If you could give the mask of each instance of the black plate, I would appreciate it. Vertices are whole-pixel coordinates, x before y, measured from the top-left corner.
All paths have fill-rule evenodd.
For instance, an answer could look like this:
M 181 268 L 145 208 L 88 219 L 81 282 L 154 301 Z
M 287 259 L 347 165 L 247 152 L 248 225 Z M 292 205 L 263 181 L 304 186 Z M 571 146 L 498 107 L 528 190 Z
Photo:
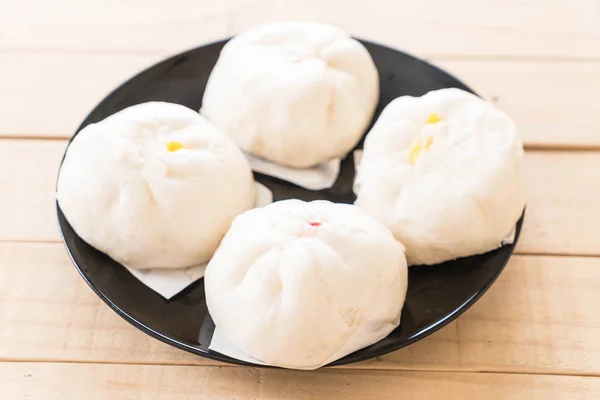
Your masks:
M 79 238 L 58 207 L 58 217 L 65 245 L 75 265 L 87 283 L 118 314 L 138 328 L 156 338 L 174 346 L 202 356 L 231 363 L 247 364 L 208 350 L 214 326 L 206 307 L 203 280 L 198 281 L 170 300 L 166 300 L 137 280 L 123 267 Z M 503 269 L 514 249 L 522 223 L 522 217 L 518 224 L 515 243 L 485 254 L 466 258 L 434 266 L 410 268 L 408 292 L 399 328 L 379 342 L 345 357 L 330 365 L 338 365 L 369 359 L 401 348 L 425 337 L 447 324 L 469 308 L 492 284 Z M 131 105 L 156 100 L 178 103 L 195 110 L 199 109 L 208 77 L 226 40 L 194 49 L 168 59 L 144 71 L 122 85 L 105 98 L 88 116 L 78 130 L 91 123 L 99 121 Z M 449 87 L 455 87 L 470 91 L 463 83 L 432 65 L 401 52 L 379 45 L 362 41 L 372 56 L 379 71 L 381 90 L 380 99 L 374 119 L 391 100 L 402 95 L 420 96 L 432 90 Z M 275 200 L 297 198 L 305 200 L 326 199 L 334 202 L 353 203 L 355 199 L 352 189 L 354 174 L 353 158 L 349 156 L 342 163 L 340 176 L 332 188 L 320 191 L 310 191 L 271 177 L 255 174 L 257 180 L 271 189 Z

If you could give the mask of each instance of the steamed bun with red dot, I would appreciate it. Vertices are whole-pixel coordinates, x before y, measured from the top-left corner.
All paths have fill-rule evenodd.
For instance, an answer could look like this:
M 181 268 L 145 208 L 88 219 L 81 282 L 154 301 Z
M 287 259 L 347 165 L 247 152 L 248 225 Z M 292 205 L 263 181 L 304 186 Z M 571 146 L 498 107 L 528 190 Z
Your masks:
M 160 102 L 151 102 L 130 107 L 81 130 L 69 145 L 59 176 L 56 195 L 61 209 L 69 223 L 82 239 L 124 265 L 138 269 L 186 267 L 204 262 L 211 257 L 235 216 L 251 208 L 254 202 L 254 183 L 251 170 L 243 154 L 226 135 L 221 132 L 195 111 L 180 105 Z
M 404 96 L 391 101 L 365 139 L 364 149 L 355 184 L 357 199 L 355 204 L 390 228 L 396 238 L 404 244 L 409 264 L 432 264 L 489 251 L 498 247 L 514 228 L 524 209 L 526 199 L 523 178 L 523 153 L 522 142 L 512 120 L 492 104 L 470 93 L 457 89 L 444 89 L 430 92 L 421 97 Z
M 383 224 L 370 217 L 355 206 L 324 201 L 304 202 L 300 200 L 285 200 L 247 212 L 237 217 L 208 265 L 205 276 L 205 292 L 209 312 L 221 334 L 235 347 L 249 356 L 266 364 L 289 368 L 314 369 L 381 340 L 398 326 L 407 288 L 407 266 L 403 247 Z
M 310 167 L 328 160 L 345 156 L 358 142 L 370 122 L 379 97 L 379 77 L 374 63 L 365 47 L 341 29 L 334 26 L 312 22 L 280 22 L 257 27 L 241 34 L 226 44 L 209 78 L 204 95 L 201 113 L 227 134 L 246 152 L 278 164 L 299 168 Z

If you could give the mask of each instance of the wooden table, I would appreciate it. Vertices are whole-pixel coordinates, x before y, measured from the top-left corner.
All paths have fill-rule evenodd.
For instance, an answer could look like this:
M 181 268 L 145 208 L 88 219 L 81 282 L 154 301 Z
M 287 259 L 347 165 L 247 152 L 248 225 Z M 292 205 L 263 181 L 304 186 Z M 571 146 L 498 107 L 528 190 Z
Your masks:
M 310 399 L 600 399 L 600 100 L 600 0 L 491 0 L 415 1 L 369 0 L 353 5 L 347 0 L 217 0 L 132 0 L 126 1 L 0 0 L 0 227 L 0 399 L 182 399 L 186 398 L 253 399 L 297 398 Z M 284 18 L 313 19 L 338 24 L 356 35 L 412 52 L 450 70 L 514 117 L 520 127 L 526 146 L 526 174 L 529 192 L 528 213 L 518 251 L 496 284 L 472 309 L 439 332 L 407 348 L 370 361 L 344 367 L 305 372 L 235 367 L 196 357 L 152 339 L 126 323 L 99 300 L 74 270 L 59 239 L 53 197 L 58 165 L 68 139 L 84 116 L 106 93 L 130 75 L 172 53 L 233 34 L 258 23 Z

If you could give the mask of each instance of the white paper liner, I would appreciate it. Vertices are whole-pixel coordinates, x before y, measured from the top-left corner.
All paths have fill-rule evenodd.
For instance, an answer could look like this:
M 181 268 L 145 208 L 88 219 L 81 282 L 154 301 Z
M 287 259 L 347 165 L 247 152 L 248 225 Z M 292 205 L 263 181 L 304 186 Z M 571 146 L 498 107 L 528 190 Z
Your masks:
M 516 235 L 516 225 L 507 236 L 501 240 L 500 246 L 508 245 L 513 243 Z
M 167 299 L 171 298 L 191 284 L 204 276 L 204 273 L 207 263 L 203 263 L 192 267 L 173 269 L 157 269 L 142 270 L 126 267 L 129 272 L 145 285 Z
M 145 270 L 134 269 L 126 266 L 127 270 L 141 282 L 168 300 L 196 281 L 202 278 L 208 263 L 205 263 L 185 268 L 170 269 L 166 268 L 157 268 Z M 272 192 L 262 184 L 256 183 L 256 193 L 255 208 L 262 207 L 273 202 Z
M 389 335 L 398 325 L 386 324 L 377 327 L 379 329 L 373 329 L 373 325 L 366 320 L 354 333 L 346 342 L 346 343 L 333 354 L 323 363 L 319 365 L 307 368 L 293 368 L 296 369 L 304 369 L 311 370 L 316 369 L 333 362 L 345 356 L 370 345 L 379 341 Z M 267 364 L 248 355 L 229 342 L 216 326 L 208 349 L 214 351 L 241 361 L 263 365 Z M 286 368 L 284 365 L 280 367 Z
M 331 188 L 334 184 L 339 174 L 341 159 L 333 159 L 310 168 L 302 169 L 289 167 L 276 164 L 249 154 L 245 154 L 251 167 L 256 172 L 284 180 L 310 190 L 321 190 Z
M 362 159 L 363 151 L 362 149 L 358 149 L 353 152 L 353 157 L 355 168 L 355 170 L 358 169 Z
M 261 365 L 268 365 L 260 361 L 249 356 L 230 343 L 221 333 L 217 326 L 215 329 L 209 346 L 209 350 L 214 351 L 238 360 L 250 363 L 253 363 Z

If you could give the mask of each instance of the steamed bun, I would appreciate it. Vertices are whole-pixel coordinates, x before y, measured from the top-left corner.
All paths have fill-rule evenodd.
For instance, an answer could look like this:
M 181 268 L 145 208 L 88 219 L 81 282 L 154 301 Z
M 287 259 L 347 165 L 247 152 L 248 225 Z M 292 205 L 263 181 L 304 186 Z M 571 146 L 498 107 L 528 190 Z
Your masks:
M 407 288 L 407 268 L 403 248 L 384 225 L 364 214 L 357 206 L 319 201 L 307 203 L 299 200 L 285 200 L 237 216 L 207 268 L 205 278 L 205 289 L 208 308 L 215 325 L 229 342 L 248 355 L 267 364 L 290 368 L 313 369 L 380 340 L 398 326 Z
M 279 164 L 300 168 L 310 167 L 333 158 L 342 157 L 356 145 L 370 122 L 378 100 L 379 82 L 376 67 L 364 46 L 337 27 L 313 22 L 285 22 L 266 25 L 248 31 L 236 37 L 225 45 L 207 83 L 201 111 L 208 119 L 227 134 L 246 152 Z
M 251 208 L 254 201 L 254 185 L 252 173 L 242 152 L 221 132 L 196 112 L 180 105 L 158 102 L 151 102 L 130 107 L 81 130 L 69 146 L 60 171 L 56 194 L 61 210 L 78 235 L 88 243 L 124 265 L 141 269 L 186 267 L 206 261 L 210 258 L 235 216 Z
M 430 92 L 419 98 L 404 96 L 396 99 L 388 105 L 366 138 L 362 160 L 359 167 L 355 187 L 358 196 L 355 204 L 388 226 L 398 240 L 404 243 L 409 264 L 434 264 L 460 257 L 483 253 L 499 247 L 503 239 L 511 233 L 525 206 L 525 193 L 522 168 L 523 151 L 522 144 L 513 121 L 491 104 L 470 93 L 457 89 L 444 89 Z

